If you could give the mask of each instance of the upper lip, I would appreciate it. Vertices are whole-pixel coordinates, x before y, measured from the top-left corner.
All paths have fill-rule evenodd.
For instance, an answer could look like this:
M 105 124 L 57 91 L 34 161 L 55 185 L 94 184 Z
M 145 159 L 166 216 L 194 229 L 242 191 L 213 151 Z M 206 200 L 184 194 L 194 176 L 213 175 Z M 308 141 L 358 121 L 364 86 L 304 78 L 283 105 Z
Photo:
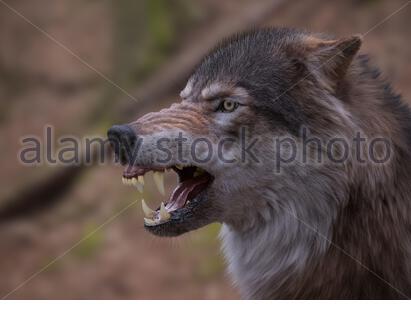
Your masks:
M 125 169 L 123 173 L 123 177 L 126 178 L 131 178 L 140 176 L 144 176 L 147 172 L 152 171 L 156 171 L 163 172 L 167 169 L 172 168 L 170 167 L 158 167 L 154 166 L 150 167 L 142 166 L 134 166 L 128 165 Z

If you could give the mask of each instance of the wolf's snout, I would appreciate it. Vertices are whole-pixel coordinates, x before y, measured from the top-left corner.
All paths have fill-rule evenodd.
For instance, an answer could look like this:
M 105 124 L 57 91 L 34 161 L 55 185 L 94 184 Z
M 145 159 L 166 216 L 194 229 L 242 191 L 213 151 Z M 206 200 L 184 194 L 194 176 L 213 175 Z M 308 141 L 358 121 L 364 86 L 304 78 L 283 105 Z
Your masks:
M 107 135 L 111 145 L 115 153 L 116 160 L 119 160 L 123 165 L 130 162 L 136 142 L 137 138 L 135 133 L 130 126 L 126 125 L 114 125 L 108 130 Z

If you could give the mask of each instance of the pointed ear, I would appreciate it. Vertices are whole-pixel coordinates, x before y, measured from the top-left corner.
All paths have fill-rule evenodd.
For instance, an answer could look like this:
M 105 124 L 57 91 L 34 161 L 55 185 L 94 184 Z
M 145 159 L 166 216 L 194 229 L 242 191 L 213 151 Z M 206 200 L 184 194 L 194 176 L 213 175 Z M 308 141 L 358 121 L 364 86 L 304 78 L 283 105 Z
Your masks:
M 320 70 L 335 84 L 339 82 L 345 75 L 353 59 L 360 48 L 362 41 L 361 35 L 353 35 L 353 36 L 336 40 L 326 40 L 317 38 L 310 36 L 305 39 L 305 47 L 308 60 L 314 64 L 314 68 Z

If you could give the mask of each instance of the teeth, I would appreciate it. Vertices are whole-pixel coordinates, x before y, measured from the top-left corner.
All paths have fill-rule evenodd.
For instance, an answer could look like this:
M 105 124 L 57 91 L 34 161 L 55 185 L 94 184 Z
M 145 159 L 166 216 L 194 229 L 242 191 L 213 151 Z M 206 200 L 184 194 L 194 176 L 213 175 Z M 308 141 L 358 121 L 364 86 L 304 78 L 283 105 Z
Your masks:
M 148 218 L 144 218 L 145 225 L 152 226 L 156 225 L 157 223 L 153 220 Z
M 142 178 L 142 176 L 140 176 L 139 175 L 138 180 L 135 178 L 132 179 L 131 184 L 135 187 L 137 188 L 140 193 L 143 193 L 144 184 L 144 180 L 141 184 L 140 177 Z
M 165 221 L 169 220 L 171 216 L 165 208 L 165 206 L 163 202 L 161 202 L 160 211 L 160 221 Z
M 153 178 L 157 188 L 162 195 L 165 195 L 164 180 L 164 174 L 161 172 L 156 171 L 156 172 L 153 173 Z
M 138 176 L 138 181 L 143 187 L 144 185 L 144 176 Z
M 167 211 L 163 202 L 161 202 L 159 214 L 160 215 L 155 218 L 154 217 L 154 213 L 146 204 L 143 198 L 142 201 L 142 207 L 145 214 L 144 220 L 145 224 L 146 225 L 150 226 L 154 226 L 167 221 L 171 218 L 171 216 Z
M 122 183 L 129 186 L 132 185 L 132 179 L 127 178 L 123 177 L 122 178 Z
M 176 168 L 180 170 L 181 170 L 185 167 L 182 165 L 175 165 Z
M 144 199 L 142 199 L 142 209 L 144 213 L 146 218 L 152 220 L 152 219 L 154 216 L 154 212 L 153 210 L 149 208 Z
M 144 184 L 144 180 L 143 176 L 138 176 L 138 178 L 133 178 L 129 179 L 129 178 L 122 177 L 122 183 L 128 186 L 133 186 L 137 188 L 140 193 L 144 192 L 143 191 Z
M 144 216 L 145 219 L 149 219 L 154 221 L 154 212 L 150 212 L 152 213 L 145 213 Z

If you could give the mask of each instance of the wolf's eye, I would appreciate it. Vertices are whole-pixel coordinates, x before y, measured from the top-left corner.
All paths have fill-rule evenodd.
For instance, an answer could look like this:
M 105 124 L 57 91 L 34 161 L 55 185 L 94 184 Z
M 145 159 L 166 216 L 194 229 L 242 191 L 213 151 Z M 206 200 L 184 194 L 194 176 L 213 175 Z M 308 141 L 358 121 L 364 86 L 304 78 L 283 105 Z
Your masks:
M 220 104 L 217 111 L 224 112 L 232 112 L 237 108 L 239 104 L 237 102 L 230 100 L 223 100 Z

